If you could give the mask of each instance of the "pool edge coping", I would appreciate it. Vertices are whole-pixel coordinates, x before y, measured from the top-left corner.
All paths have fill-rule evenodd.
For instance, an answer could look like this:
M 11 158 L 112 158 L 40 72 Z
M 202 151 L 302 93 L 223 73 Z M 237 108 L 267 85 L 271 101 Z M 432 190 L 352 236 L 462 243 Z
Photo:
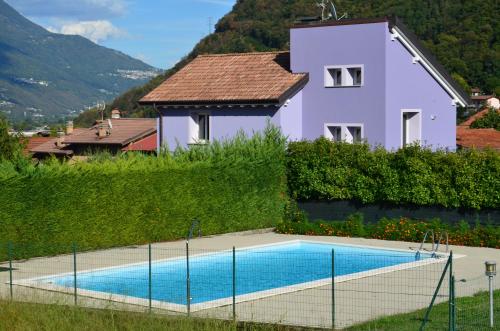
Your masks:
M 451 253 L 436 253 L 437 257 L 433 257 L 419 261 L 408 262 L 335 277 L 333 282 L 337 284 L 392 272 L 406 270 L 436 263 L 443 261 Z M 328 285 L 332 283 L 331 277 L 312 281 L 239 295 L 235 296 L 235 303 L 241 303 L 315 288 Z M 24 279 L 12 282 L 13 285 L 59 293 L 74 295 L 74 287 L 70 287 L 38 282 L 47 279 L 74 275 L 74 271 L 56 274 Z M 266 244 L 247 246 L 235 249 L 237 251 L 299 243 L 303 242 L 330 246 L 335 245 L 339 246 L 361 248 L 410 253 L 415 253 L 419 252 L 411 249 L 402 249 L 365 245 L 334 243 L 304 239 L 296 239 Z M 142 298 L 105 292 L 81 289 L 77 287 L 78 296 L 124 304 L 128 304 L 148 308 L 150 300 Z M 190 305 L 190 311 L 194 312 L 232 305 L 234 297 L 229 297 L 207 301 Z M 151 308 L 166 310 L 179 313 L 187 313 L 187 305 L 167 302 L 156 300 L 151 300 Z M 137 262 L 107 267 L 77 271 L 78 275 L 149 264 L 145 262 Z M 223 253 L 230 253 L 233 249 L 213 250 L 201 253 L 190 255 L 191 258 Z M 185 255 L 157 260 L 152 261 L 152 264 L 184 259 Z M 462 254 L 454 254 L 452 258 L 457 259 L 467 256 Z M 159 247 L 159 250 L 168 250 Z

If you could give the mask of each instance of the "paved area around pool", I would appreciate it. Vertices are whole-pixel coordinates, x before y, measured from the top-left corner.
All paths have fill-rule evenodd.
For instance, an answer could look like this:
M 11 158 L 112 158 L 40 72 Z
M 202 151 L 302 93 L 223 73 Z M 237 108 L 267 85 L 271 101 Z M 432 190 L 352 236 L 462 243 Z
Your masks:
M 336 327 L 341 328 L 382 316 L 411 311 L 428 306 L 444 266 L 445 259 L 436 263 L 383 274 L 378 274 L 358 279 L 335 283 L 335 313 L 332 315 L 332 284 L 288 293 L 272 295 L 264 298 L 237 303 L 236 308 L 237 319 L 250 321 L 322 327 L 331 327 L 333 318 Z M 357 238 L 317 237 L 276 234 L 269 230 L 263 230 L 229 234 L 192 239 L 190 243 L 191 254 L 230 249 L 234 246 L 238 248 L 297 240 L 311 240 L 329 243 L 356 245 L 405 250 L 418 248 L 419 244 Z M 472 295 L 478 291 L 487 289 L 487 279 L 484 275 L 484 262 L 488 260 L 500 262 L 500 250 L 484 248 L 449 246 L 454 254 L 461 257 L 454 260 L 453 270 L 458 280 L 464 280 L 457 283 L 457 296 Z M 77 254 L 77 271 L 109 267 L 148 261 L 148 246 L 135 246 Z M 14 261 L 12 274 L 14 281 L 64 273 L 71 273 L 73 269 L 73 255 L 63 255 L 49 258 L 37 258 L 24 261 Z M 69 304 L 75 303 L 72 295 L 15 285 L 13 291 L 15 300 Z M 185 255 L 185 241 L 176 241 L 154 244 L 152 260 L 157 260 Z M 83 306 L 143 311 L 148 308 L 109 300 L 78 296 L 78 304 Z M 230 305 L 193 312 L 194 316 L 205 316 L 217 318 L 232 318 L 233 307 Z M 8 264 L 3 262 L 0 266 L 0 294 L 4 299 L 10 296 Z M 447 301 L 448 282 L 446 279 L 437 301 Z M 179 314 L 163 310 L 155 309 L 159 313 Z M 500 279 L 495 284 L 495 288 L 500 288 Z

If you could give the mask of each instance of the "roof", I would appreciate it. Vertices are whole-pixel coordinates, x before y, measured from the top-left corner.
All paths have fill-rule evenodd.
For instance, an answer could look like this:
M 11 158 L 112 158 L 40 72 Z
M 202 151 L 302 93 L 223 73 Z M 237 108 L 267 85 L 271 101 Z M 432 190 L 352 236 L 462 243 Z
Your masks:
M 487 100 L 495 98 L 495 96 L 491 95 L 480 95 L 476 96 L 472 96 L 471 99 L 474 100 L 481 100 L 479 101 Z
M 486 108 L 475 114 L 468 119 L 457 127 L 457 145 L 463 148 L 473 148 L 480 149 L 491 148 L 496 150 L 500 150 L 500 132 L 492 128 L 488 129 L 473 129 L 469 126 L 478 119 L 486 115 L 489 110 L 490 109 Z
M 40 153 L 46 154 L 63 155 L 69 155 L 73 154 L 73 151 L 65 147 L 61 147 L 57 146 L 57 142 L 59 138 L 49 138 L 48 140 L 40 144 L 39 145 L 29 149 L 30 152 L 35 154 Z
M 42 144 L 55 139 L 52 137 L 28 137 L 30 138 L 26 138 L 25 137 L 26 145 L 24 149 L 25 152 L 29 152 L 33 149 L 36 148 Z
M 382 23 L 387 22 L 394 37 L 399 39 L 404 46 L 414 55 L 424 67 L 455 100 L 464 107 L 472 104 L 470 97 L 464 90 L 451 76 L 447 71 L 427 49 L 420 41 L 418 37 L 409 29 L 404 24 L 397 16 L 387 17 L 364 19 L 344 19 L 337 21 L 315 22 L 304 24 L 297 24 L 291 28 L 307 28 L 329 26 L 337 26 L 363 24 Z
M 200 55 L 178 72 L 169 78 L 157 88 L 140 100 L 142 104 L 182 105 L 231 104 L 279 104 L 283 103 L 306 84 L 308 80 L 308 74 L 295 74 L 290 71 L 290 52 L 264 52 L 259 53 L 222 54 L 218 55 Z
M 75 129 L 73 134 L 65 136 L 65 144 L 94 144 L 119 145 L 124 146 L 132 142 L 143 138 L 156 132 L 157 119 L 149 119 L 139 118 L 135 119 L 127 118 L 122 118 L 120 119 L 110 119 L 112 125 L 111 134 L 103 138 L 98 138 L 96 133 L 97 125 L 88 129 Z M 107 125 L 107 120 L 103 122 Z
M 480 149 L 491 148 L 496 150 L 500 150 L 500 131 L 493 129 L 471 129 L 460 125 L 457 129 L 457 145 L 463 148 L 473 148 Z
M 138 141 L 130 143 L 129 145 L 122 149 L 122 151 L 156 151 L 157 149 L 157 143 L 158 135 L 155 133 L 151 135 Z
M 465 121 L 460 124 L 459 126 L 462 127 L 469 127 L 477 120 L 483 117 L 489 112 L 489 108 L 485 108 L 471 116 Z

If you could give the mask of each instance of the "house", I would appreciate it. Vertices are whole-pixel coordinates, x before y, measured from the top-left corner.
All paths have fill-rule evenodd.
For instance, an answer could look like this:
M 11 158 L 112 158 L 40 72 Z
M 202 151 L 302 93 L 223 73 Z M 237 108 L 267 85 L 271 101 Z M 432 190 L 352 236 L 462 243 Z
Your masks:
M 482 129 L 474 129 L 470 127 L 475 121 L 485 116 L 490 110 L 489 108 L 485 108 L 472 116 L 464 122 L 460 124 L 457 128 L 457 145 L 461 148 L 472 149 L 470 148 L 480 149 L 484 149 L 488 148 L 500 151 L 500 132 L 492 128 Z
M 500 100 L 496 97 L 493 95 L 484 95 L 479 88 L 473 88 L 471 91 L 471 97 L 473 109 L 474 108 L 478 110 L 482 108 L 483 107 L 488 107 L 496 109 L 500 109 Z
M 49 155 L 62 156 L 66 157 L 84 155 L 93 152 L 106 151 L 115 154 L 119 152 L 133 151 L 154 152 L 157 150 L 156 137 L 157 120 L 153 119 L 136 118 L 132 119 L 126 118 L 113 118 L 108 120 L 98 121 L 92 128 L 73 128 L 72 122 L 68 123 L 65 136 L 54 138 L 35 147 L 30 150 L 34 157 L 39 158 L 45 157 Z
M 278 126 L 290 140 L 314 139 L 323 136 L 333 140 L 350 142 L 365 141 L 374 146 L 380 145 L 391 151 L 412 143 L 454 150 L 456 146 L 456 108 L 469 106 L 470 98 L 398 18 L 380 18 L 303 23 L 293 26 L 290 31 L 290 52 L 282 52 L 204 55 L 199 56 L 144 97 L 139 103 L 153 106 L 160 115 L 158 131 L 162 144 L 173 150 L 177 145 L 188 146 L 231 137 L 241 130 L 249 134 L 263 129 L 268 122 Z

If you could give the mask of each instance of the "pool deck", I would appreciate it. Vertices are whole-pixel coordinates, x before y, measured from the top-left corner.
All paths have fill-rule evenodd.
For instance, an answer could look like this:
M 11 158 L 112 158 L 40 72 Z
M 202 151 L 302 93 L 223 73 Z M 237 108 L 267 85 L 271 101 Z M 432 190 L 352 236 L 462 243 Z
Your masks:
M 335 326 L 341 328 L 382 316 L 412 311 L 428 306 L 444 266 L 445 258 L 438 263 L 425 265 L 405 270 L 394 271 L 341 282 L 335 282 Z M 240 320 L 320 327 L 332 327 L 332 284 L 328 284 L 286 293 L 276 292 L 259 299 L 236 303 L 236 316 Z M 304 236 L 275 234 L 270 230 L 264 230 L 228 234 L 192 239 L 190 243 L 190 254 L 204 253 L 230 249 L 234 246 L 240 248 L 298 240 L 304 240 L 338 244 L 367 246 L 372 247 L 405 250 L 418 248 L 419 244 L 358 238 Z M 457 283 L 457 295 L 471 295 L 488 287 L 487 279 L 484 275 L 484 262 L 488 260 L 500 262 L 500 250 L 495 249 L 454 246 L 449 247 L 457 257 L 453 263 L 453 270 L 458 280 L 466 279 L 471 281 Z M 79 271 L 117 266 L 125 264 L 148 262 L 148 246 L 136 246 L 81 253 L 77 257 L 77 267 Z M 62 255 L 48 258 L 38 258 L 22 261 L 13 261 L 13 274 L 14 283 L 22 280 L 64 273 L 71 273 L 73 269 L 73 255 Z M 14 299 L 39 302 L 53 302 L 63 304 L 73 304 L 74 299 L 71 295 L 23 286 L 14 285 Z M 83 306 L 143 311 L 147 308 L 113 299 L 109 300 L 78 296 L 78 304 Z M 184 256 L 186 242 L 180 241 L 159 243 L 152 245 L 153 261 L 173 257 Z M 191 313 L 196 316 L 232 319 L 233 307 L 229 305 L 201 310 Z M 7 299 L 10 294 L 8 264 L 0 264 L 0 296 Z M 437 301 L 445 301 L 448 290 L 448 283 L 446 279 Z M 500 289 L 500 280 L 495 282 L 495 287 Z M 160 313 L 167 313 L 162 309 L 153 309 Z

